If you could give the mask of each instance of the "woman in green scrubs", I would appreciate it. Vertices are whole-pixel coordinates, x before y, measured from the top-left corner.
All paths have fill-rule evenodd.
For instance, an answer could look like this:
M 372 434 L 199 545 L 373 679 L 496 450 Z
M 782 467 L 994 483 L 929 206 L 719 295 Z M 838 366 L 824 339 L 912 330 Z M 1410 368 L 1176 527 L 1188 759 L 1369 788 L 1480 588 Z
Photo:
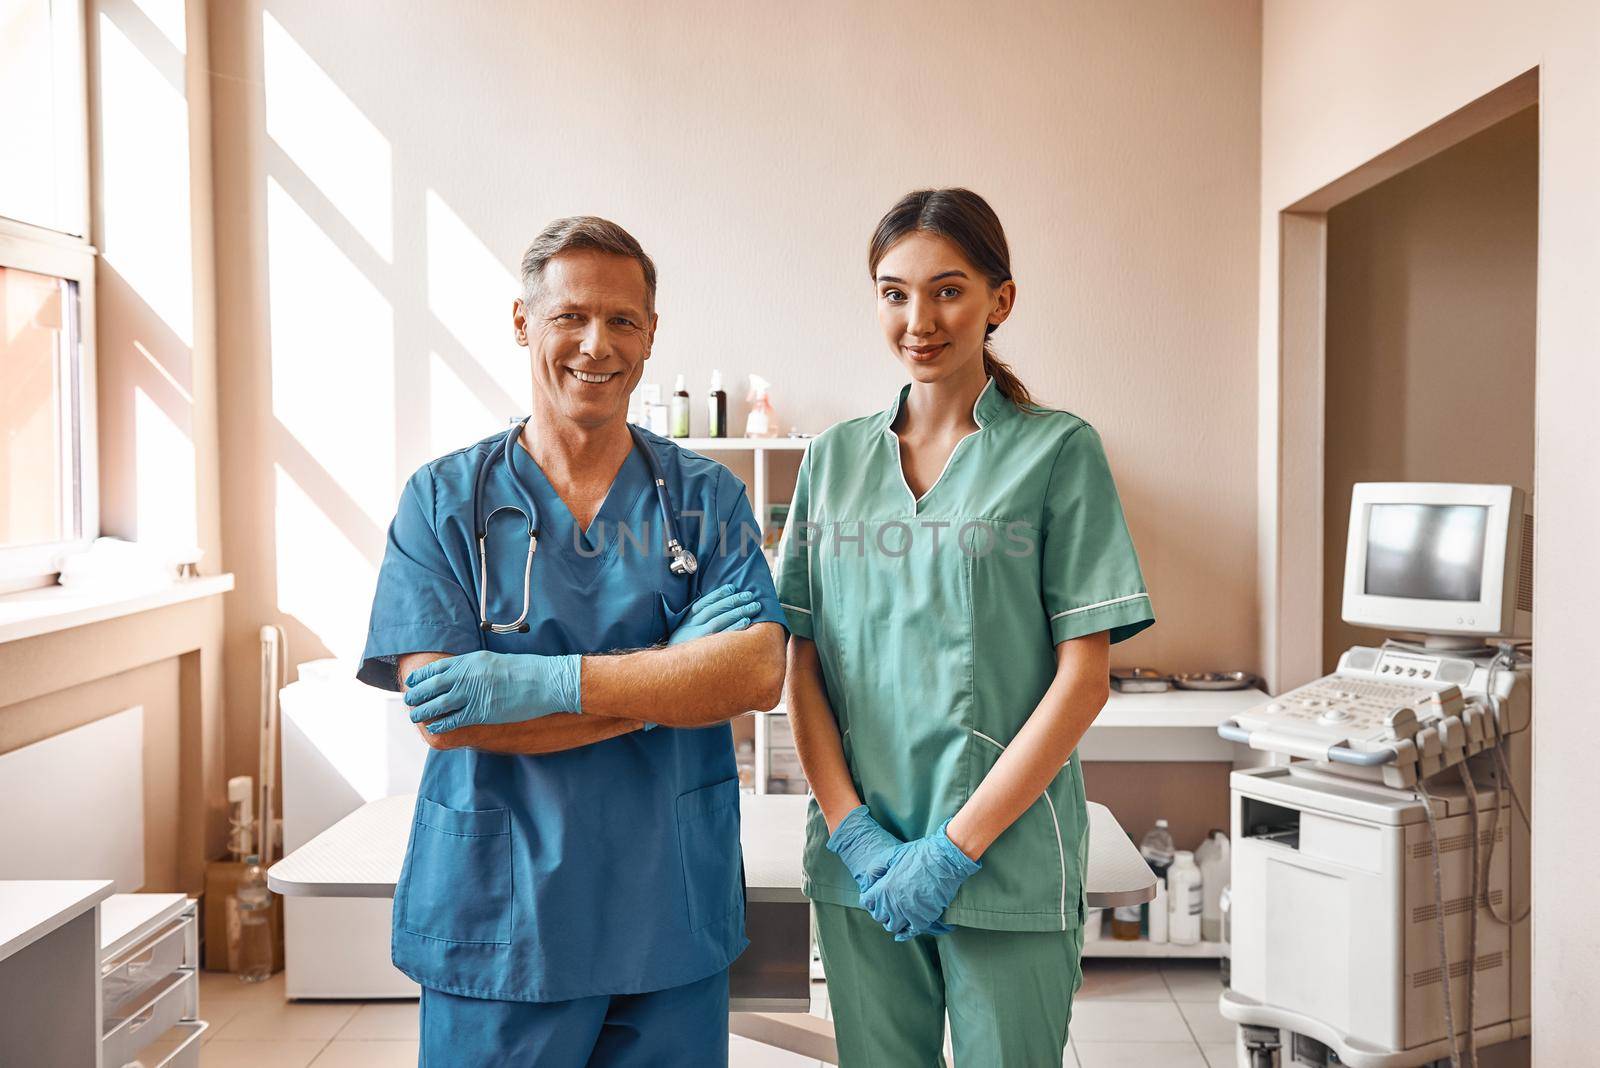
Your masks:
M 814 905 L 842 1067 L 939 1065 L 947 1011 L 958 1066 L 1060 1065 L 1080 970 L 1087 815 L 1076 745 L 1108 698 L 1108 647 L 1149 627 L 1155 618 L 1099 436 L 1083 418 L 1037 405 L 987 341 L 1012 311 L 1016 293 L 1003 229 L 987 203 L 969 190 L 953 189 L 910 193 L 882 219 L 868 249 L 879 317 L 888 345 L 911 379 L 885 411 L 837 424 L 813 441 L 802 461 L 781 555 L 778 591 L 791 628 L 788 711 L 811 790 L 804 886 Z

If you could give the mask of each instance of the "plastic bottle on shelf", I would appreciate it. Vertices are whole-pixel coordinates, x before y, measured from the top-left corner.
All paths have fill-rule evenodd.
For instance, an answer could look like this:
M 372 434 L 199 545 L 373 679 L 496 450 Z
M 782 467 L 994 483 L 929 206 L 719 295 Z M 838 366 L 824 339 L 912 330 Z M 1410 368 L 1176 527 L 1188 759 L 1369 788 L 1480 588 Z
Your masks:
M 1168 871 L 1168 938 L 1173 945 L 1193 945 L 1199 943 L 1203 902 L 1202 876 L 1191 851 L 1181 850 L 1175 853 L 1174 861 Z
M 771 384 L 759 375 L 751 374 L 749 378 L 750 382 L 750 391 L 747 398 L 751 404 L 746 423 L 746 438 L 769 438 L 775 436 L 777 429 L 773 408 L 770 397 Z
M 708 403 L 708 438 L 724 438 L 728 437 L 727 416 L 727 395 L 723 388 L 722 375 L 720 370 L 712 370 Z
M 674 438 L 690 438 L 690 398 L 686 384 L 686 375 L 679 373 L 676 378 L 673 392 L 670 402 L 670 436 Z
M 1208 834 L 1206 841 L 1195 851 L 1195 859 L 1201 873 L 1203 884 L 1203 898 L 1201 928 L 1201 939 L 1213 942 L 1222 940 L 1220 898 L 1223 891 L 1230 883 L 1230 845 L 1228 836 L 1223 830 L 1215 829 Z
M 1152 944 L 1165 944 L 1169 939 L 1168 925 L 1168 910 L 1165 878 L 1158 878 L 1156 884 L 1156 896 L 1149 904 L 1148 938 Z
M 1158 879 L 1164 879 L 1168 868 L 1172 862 L 1174 850 L 1174 843 L 1166 819 L 1157 819 L 1153 828 L 1147 832 L 1141 843 L 1140 850 L 1141 854 Z M 1151 903 L 1141 907 L 1145 922 L 1146 931 L 1150 931 L 1150 910 L 1155 906 Z
M 1141 905 L 1116 907 L 1113 911 L 1111 926 L 1112 938 L 1121 941 L 1136 941 L 1140 938 L 1141 916 Z
M 1168 868 L 1173 862 L 1175 847 L 1166 818 L 1156 819 L 1154 827 L 1143 837 L 1140 849 L 1141 854 L 1154 873 L 1159 877 L 1164 877 Z
M 643 426 L 651 432 L 663 437 L 668 436 L 670 430 L 669 407 L 662 399 L 661 385 L 653 383 L 647 383 L 640 387 L 642 402 Z
M 235 894 L 234 926 L 230 957 L 241 982 L 258 983 L 271 977 L 273 969 L 273 940 L 271 926 L 272 895 L 267 883 L 265 868 L 255 854 L 245 857 L 247 867 L 242 875 Z

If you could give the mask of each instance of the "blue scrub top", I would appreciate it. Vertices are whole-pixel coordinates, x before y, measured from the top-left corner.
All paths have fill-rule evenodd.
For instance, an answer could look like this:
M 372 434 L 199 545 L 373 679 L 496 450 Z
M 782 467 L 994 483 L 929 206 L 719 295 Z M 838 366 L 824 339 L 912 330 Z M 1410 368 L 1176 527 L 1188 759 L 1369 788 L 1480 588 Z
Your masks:
M 638 731 L 562 753 L 508 755 L 465 749 L 429 751 L 394 907 L 392 951 L 395 966 L 423 986 L 464 996 L 545 1002 L 658 990 L 699 980 L 727 967 L 746 946 L 738 784 L 730 726 Z M 514 447 L 512 471 L 500 451 L 505 432 L 426 464 L 407 482 L 390 528 L 359 679 L 397 691 L 396 660 L 411 651 L 599 654 L 662 643 L 699 593 L 727 583 L 758 594 L 761 611 L 753 620 L 785 623 L 744 488 L 724 466 L 654 435 L 643 434 L 663 470 L 680 537 L 699 557 L 698 573 L 684 578 L 668 571 L 658 501 L 638 447 L 626 458 L 591 528 L 582 532 L 526 449 Z M 533 496 L 540 514 L 527 633 L 494 634 L 478 628 L 478 568 L 471 496 L 478 467 L 488 456 L 484 512 Z M 521 613 L 527 530 L 516 512 L 503 512 L 490 522 L 488 619 L 508 623 Z

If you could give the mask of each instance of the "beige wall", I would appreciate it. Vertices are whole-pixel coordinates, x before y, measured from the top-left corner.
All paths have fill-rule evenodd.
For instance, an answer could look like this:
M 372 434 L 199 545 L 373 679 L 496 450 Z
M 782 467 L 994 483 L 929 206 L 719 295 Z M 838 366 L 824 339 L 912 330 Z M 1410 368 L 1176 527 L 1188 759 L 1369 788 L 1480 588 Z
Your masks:
M 526 406 L 526 354 L 510 342 L 511 275 L 524 243 L 552 216 L 603 213 L 633 229 L 660 264 L 662 320 L 652 379 L 688 375 L 698 429 L 710 370 L 723 370 L 742 427 L 744 374 L 757 370 L 774 380 L 781 423 L 813 430 L 886 405 L 903 378 L 877 333 L 863 250 L 875 220 L 903 191 L 929 184 L 968 184 L 990 197 L 1008 227 L 1022 297 L 998 345 L 1041 396 L 1093 420 L 1103 431 L 1162 622 L 1118 652 L 1121 660 L 1178 669 L 1254 667 L 1253 352 L 1258 12 L 1253 3 L 1038 4 L 980 12 L 963 3 L 773 6 L 510 3 L 407 6 L 278 1 L 217 7 L 213 38 L 226 545 L 239 582 L 230 619 L 230 701 L 236 727 L 253 700 L 254 626 L 278 620 L 288 628 L 292 659 L 358 656 L 386 527 L 402 480 L 423 461 L 491 431 Z
M 1600 958 L 1600 914 L 1588 904 L 1588 857 L 1568 843 L 1587 840 L 1593 800 L 1592 754 L 1600 748 L 1600 720 L 1588 714 L 1594 629 L 1592 606 L 1600 600 L 1600 573 L 1590 557 L 1600 538 L 1600 501 L 1592 489 L 1600 461 L 1600 440 L 1593 432 L 1594 397 L 1600 396 L 1600 367 L 1593 354 L 1600 318 L 1593 294 L 1600 286 L 1600 150 L 1592 133 L 1600 124 L 1600 7 L 1576 0 L 1510 5 L 1491 3 L 1273 0 L 1265 6 L 1263 23 L 1260 368 L 1262 451 L 1260 477 L 1263 655 L 1268 671 L 1321 654 L 1320 640 L 1302 633 L 1280 633 L 1280 486 L 1307 477 L 1320 489 L 1320 470 L 1279 470 L 1285 400 L 1279 347 L 1280 211 L 1458 108 L 1535 66 L 1539 67 L 1540 143 L 1535 485 L 1539 515 L 1535 553 L 1537 678 L 1534 737 L 1534 1063 L 1553 1066 L 1586 1063 L 1597 988 L 1594 961 Z M 1320 525 L 1289 552 L 1320 542 Z
M 1259 12 L 1255 3 L 1035 4 L 980 13 L 957 3 L 744 7 L 731 19 L 725 5 L 491 4 L 420 7 L 273 0 L 215 7 L 212 41 L 225 542 L 238 583 L 229 614 L 229 768 L 250 771 L 258 624 L 283 624 L 292 662 L 359 655 L 384 534 L 401 483 L 421 462 L 486 434 L 527 405 L 526 353 L 511 343 L 508 318 L 521 248 L 549 218 L 584 211 L 610 216 L 632 229 L 659 263 L 661 324 L 650 377 L 669 389 L 676 372 L 687 375 L 699 431 L 710 371 L 725 373 L 735 428 L 742 428 L 744 375 L 756 371 L 774 380 L 780 423 L 812 431 L 886 405 L 903 379 L 877 332 L 863 252 L 871 227 L 897 196 L 919 185 L 968 184 L 989 197 L 1008 227 L 1021 297 L 997 344 L 1039 396 L 1092 420 L 1104 434 L 1161 624 L 1116 650 L 1116 662 L 1181 670 L 1257 668 L 1254 575 L 1254 260 L 1258 166 Z M 1131 787 L 1116 798 L 1135 828 L 1164 812 Z M 1173 782 L 1217 789 L 1214 768 L 1167 766 Z M 791 488 L 794 461 L 777 460 L 773 493 Z
M 1332 671 L 1341 652 L 1353 645 L 1381 643 L 1384 632 L 1347 625 L 1340 619 L 1351 486 L 1361 481 L 1449 481 L 1509 483 L 1530 491 L 1533 485 L 1536 276 L 1538 224 L 1538 111 L 1529 109 L 1339 205 L 1328 213 L 1324 509 L 1323 670 Z

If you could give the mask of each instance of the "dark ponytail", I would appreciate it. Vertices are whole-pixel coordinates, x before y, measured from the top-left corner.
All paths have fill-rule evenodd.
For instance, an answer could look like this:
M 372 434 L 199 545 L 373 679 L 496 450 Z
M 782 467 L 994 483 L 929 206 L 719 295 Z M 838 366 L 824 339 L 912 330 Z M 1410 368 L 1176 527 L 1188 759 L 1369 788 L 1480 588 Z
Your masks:
M 1011 279 L 1008 244 L 998 216 L 981 196 L 964 188 L 918 190 L 903 197 L 881 219 L 869 242 L 869 275 L 875 277 L 879 262 L 893 245 L 908 234 L 919 231 L 933 233 L 950 240 L 983 275 L 991 290 Z M 999 324 L 988 324 L 983 352 L 984 372 L 994 379 L 997 390 L 1022 411 L 1039 407 L 1014 371 L 997 357 L 988 340 Z

